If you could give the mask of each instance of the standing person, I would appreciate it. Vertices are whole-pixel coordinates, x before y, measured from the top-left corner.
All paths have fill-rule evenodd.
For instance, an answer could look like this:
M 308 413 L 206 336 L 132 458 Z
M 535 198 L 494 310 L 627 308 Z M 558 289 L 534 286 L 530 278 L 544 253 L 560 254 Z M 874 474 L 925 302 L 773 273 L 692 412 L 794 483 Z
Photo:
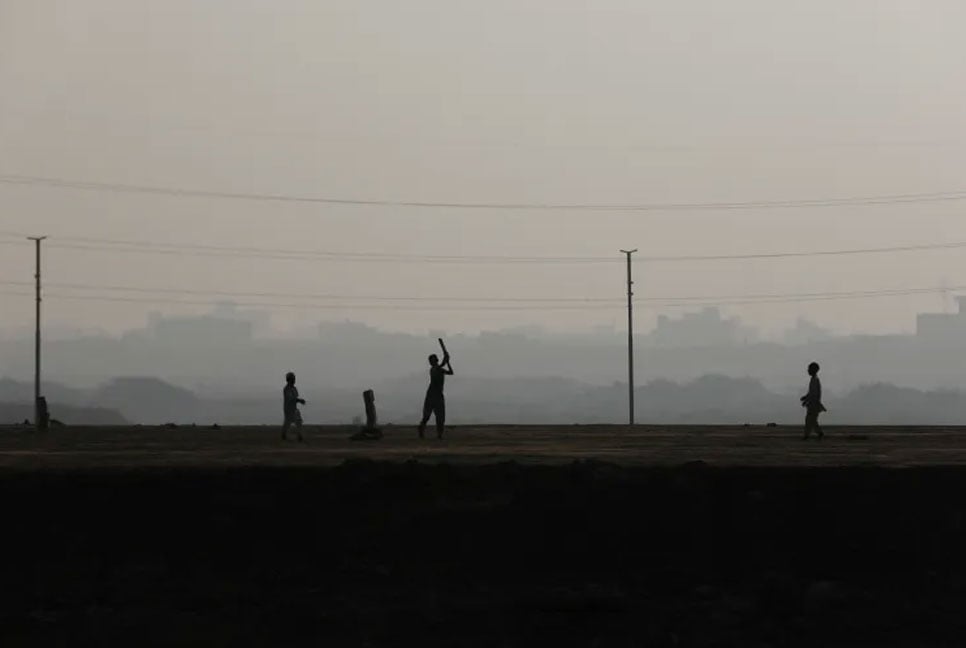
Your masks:
M 299 393 L 295 385 L 296 377 L 293 372 L 286 373 L 286 385 L 283 390 L 283 399 L 284 421 L 282 431 L 282 441 L 287 440 L 287 433 L 291 425 L 295 424 L 299 442 L 303 442 L 303 438 L 301 430 L 303 423 L 302 417 L 298 407 L 299 404 L 305 405 L 307 402 L 299 397 Z
M 430 355 L 428 359 L 430 366 L 430 383 L 425 397 L 422 420 L 419 425 L 419 437 L 424 438 L 425 429 L 431 415 L 435 414 L 435 419 L 438 439 L 442 439 L 445 425 L 445 405 L 444 390 L 445 376 L 454 374 L 450 361 L 449 353 L 443 345 L 444 356 L 441 363 L 436 354 Z
M 802 406 L 806 408 L 806 416 L 803 439 L 808 439 L 812 430 L 816 432 L 820 441 L 825 435 L 818 421 L 820 413 L 827 411 L 822 402 L 822 389 L 818 374 L 820 370 L 820 366 L 815 362 L 811 362 L 808 367 L 808 373 L 811 378 L 809 384 L 808 393 L 800 398 Z

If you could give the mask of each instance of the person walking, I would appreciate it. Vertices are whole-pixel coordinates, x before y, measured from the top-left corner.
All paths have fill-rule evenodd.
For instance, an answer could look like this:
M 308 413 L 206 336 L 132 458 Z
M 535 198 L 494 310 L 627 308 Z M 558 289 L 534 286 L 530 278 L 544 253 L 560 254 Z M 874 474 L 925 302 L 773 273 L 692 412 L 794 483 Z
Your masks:
M 306 401 L 300 398 L 298 390 L 295 385 L 296 377 L 292 371 L 286 374 L 286 385 L 283 389 L 283 402 L 284 420 L 281 437 L 283 441 L 287 440 L 287 434 L 291 426 L 294 425 L 296 429 L 298 441 L 303 443 L 302 428 L 303 422 L 301 414 L 298 408 L 299 404 L 305 405 Z
M 820 367 L 818 363 L 813 362 L 808 365 L 808 372 L 810 379 L 808 393 L 800 398 L 802 406 L 806 408 L 806 416 L 803 439 L 807 440 L 814 429 L 819 440 L 824 439 L 824 433 L 819 423 L 818 419 L 820 414 L 827 411 L 822 402 L 822 388 L 820 379 L 818 377 Z

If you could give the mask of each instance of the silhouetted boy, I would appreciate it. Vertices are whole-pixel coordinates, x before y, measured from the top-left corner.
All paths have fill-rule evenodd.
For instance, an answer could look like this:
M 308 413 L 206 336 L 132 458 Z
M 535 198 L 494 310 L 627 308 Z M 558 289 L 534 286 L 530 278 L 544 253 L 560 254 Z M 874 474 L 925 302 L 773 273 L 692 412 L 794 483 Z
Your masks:
M 301 430 L 303 423 L 302 417 L 298 407 L 299 404 L 306 405 L 306 401 L 300 398 L 298 391 L 295 385 L 296 377 L 294 373 L 290 372 L 286 376 L 286 385 L 283 390 L 283 398 L 284 422 L 282 432 L 282 440 L 287 440 L 287 433 L 291 425 L 295 424 L 299 442 L 303 441 Z
M 424 438 L 425 427 L 431 415 L 435 414 L 435 419 L 438 439 L 443 437 L 445 422 L 445 404 L 444 391 L 445 376 L 454 374 L 448 352 L 444 352 L 442 364 L 436 354 L 430 355 L 428 359 L 430 366 L 430 384 L 427 391 L 424 403 L 423 416 L 419 426 L 419 437 Z
M 827 411 L 822 402 L 822 389 L 818 374 L 820 370 L 818 363 L 812 362 L 808 367 L 808 374 L 811 376 L 809 386 L 808 393 L 800 399 L 803 407 L 806 407 L 806 418 L 803 439 L 808 439 L 812 430 L 815 430 L 820 441 L 824 436 L 824 434 L 818 420 L 820 413 Z

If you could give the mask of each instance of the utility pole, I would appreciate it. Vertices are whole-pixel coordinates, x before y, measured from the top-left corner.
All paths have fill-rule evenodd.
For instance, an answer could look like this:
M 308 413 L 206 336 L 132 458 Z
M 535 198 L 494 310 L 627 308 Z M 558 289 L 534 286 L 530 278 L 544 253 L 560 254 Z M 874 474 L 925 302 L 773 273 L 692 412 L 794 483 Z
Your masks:
M 639 251 L 635 249 L 633 250 L 621 250 L 621 253 L 625 254 L 627 258 L 627 301 L 628 323 L 628 372 L 629 394 L 629 425 L 633 426 L 635 423 L 635 417 L 634 408 L 635 404 L 634 387 L 634 360 L 633 337 L 633 289 L 632 266 L 632 254 Z
M 34 425 L 39 431 L 41 424 L 40 397 L 41 393 L 40 387 L 41 381 L 41 268 L 41 242 L 47 238 L 45 235 L 41 237 L 28 237 L 28 239 L 34 241 L 36 245 L 36 315 L 35 338 L 35 370 L 34 393 Z

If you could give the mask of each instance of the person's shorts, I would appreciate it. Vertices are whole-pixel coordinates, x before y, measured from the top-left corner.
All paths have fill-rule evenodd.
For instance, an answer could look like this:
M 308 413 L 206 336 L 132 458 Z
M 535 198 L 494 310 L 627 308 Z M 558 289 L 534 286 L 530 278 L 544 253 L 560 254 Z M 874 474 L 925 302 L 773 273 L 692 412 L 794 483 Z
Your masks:
M 303 422 L 302 417 L 300 411 L 296 410 L 297 411 L 285 413 L 285 423 L 290 424 L 302 424 Z

